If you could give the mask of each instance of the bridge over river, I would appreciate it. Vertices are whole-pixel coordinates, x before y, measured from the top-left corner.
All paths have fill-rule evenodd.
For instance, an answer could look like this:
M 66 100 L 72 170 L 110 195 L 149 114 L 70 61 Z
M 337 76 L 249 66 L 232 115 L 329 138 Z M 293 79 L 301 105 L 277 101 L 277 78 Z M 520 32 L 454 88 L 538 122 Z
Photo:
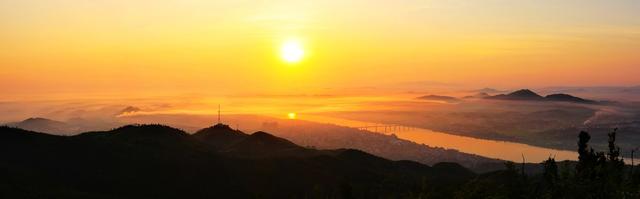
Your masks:
M 394 124 L 382 124 L 343 119 L 323 116 L 309 115 L 305 115 L 305 117 L 299 119 L 321 123 L 327 123 L 380 133 L 387 134 L 395 134 L 398 138 L 412 141 L 417 143 L 431 146 L 457 150 L 462 152 L 480 155 L 486 157 L 495 158 L 517 162 L 521 162 L 524 155 L 526 162 L 540 163 L 550 157 L 554 157 L 558 160 L 577 160 L 578 152 L 563 150 L 559 150 L 529 145 L 521 143 L 474 138 L 438 132 L 427 129 L 411 127 Z

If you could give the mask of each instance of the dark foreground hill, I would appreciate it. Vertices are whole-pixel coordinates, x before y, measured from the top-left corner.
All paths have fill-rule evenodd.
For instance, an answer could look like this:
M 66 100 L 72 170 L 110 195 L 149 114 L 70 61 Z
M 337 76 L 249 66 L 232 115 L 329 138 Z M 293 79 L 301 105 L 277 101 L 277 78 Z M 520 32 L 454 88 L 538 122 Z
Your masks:
M 56 136 L 8 127 L 0 127 L 0 198 L 412 198 L 423 197 L 450 198 L 457 188 L 476 175 L 455 163 L 436 164 L 432 167 L 409 161 L 391 161 L 359 151 L 350 149 L 330 150 L 315 150 L 302 147 L 264 132 L 248 135 L 220 124 L 190 135 L 180 130 L 160 125 L 129 125 L 109 131 L 84 133 L 76 136 Z

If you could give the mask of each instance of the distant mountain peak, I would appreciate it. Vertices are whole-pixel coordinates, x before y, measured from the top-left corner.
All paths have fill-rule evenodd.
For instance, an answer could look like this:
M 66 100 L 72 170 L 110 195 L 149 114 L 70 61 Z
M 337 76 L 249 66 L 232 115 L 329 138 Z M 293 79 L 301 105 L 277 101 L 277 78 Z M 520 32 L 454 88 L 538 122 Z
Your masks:
M 53 121 L 55 120 L 46 119 L 48 118 L 36 117 L 33 117 L 26 119 L 21 122 L 26 122 L 41 121 Z
M 118 115 L 122 115 L 135 113 L 140 111 L 143 110 L 138 107 L 132 106 L 128 106 L 124 108 L 117 113 L 115 114 Z
M 528 89 L 521 89 L 508 94 L 504 94 L 488 97 L 486 97 L 490 99 L 509 100 L 542 100 L 545 98 L 540 95 Z
M 522 89 L 517 91 L 504 95 L 505 94 L 487 97 L 487 99 L 510 100 L 520 100 L 541 101 L 562 102 L 585 103 L 595 103 L 595 101 L 585 99 L 562 93 L 552 94 L 548 95 L 544 97 L 528 89 Z
M 31 123 L 32 124 L 39 123 L 43 124 L 47 123 L 64 124 L 64 122 L 54 120 L 41 117 L 30 117 L 20 122 L 16 122 L 16 124 L 18 123 L 27 124 Z
M 509 94 L 507 95 L 512 96 L 525 97 L 538 98 L 542 98 L 542 96 L 528 89 L 523 89 L 516 91 Z
M 70 134 L 77 131 L 79 129 L 64 122 L 49 119 L 41 117 L 31 117 L 19 122 L 8 123 L 5 125 L 32 131 L 41 132 L 53 133 Z
M 419 97 L 416 99 L 425 100 L 443 101 L 446 102 L 456 102 L 460 101 L 458 98 L 449 96 L 439 95 L 426 95 L 424 96 Z
M 496 89 L 486 87 L 478 90 L 477 91 L 477 92 L 490 93 L 502 92 Z

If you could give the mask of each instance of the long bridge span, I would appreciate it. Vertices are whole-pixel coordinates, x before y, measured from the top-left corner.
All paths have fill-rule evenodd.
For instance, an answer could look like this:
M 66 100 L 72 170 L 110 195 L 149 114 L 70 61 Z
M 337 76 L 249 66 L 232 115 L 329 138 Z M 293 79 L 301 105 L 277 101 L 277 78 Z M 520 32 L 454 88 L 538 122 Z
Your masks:
M 374 125 L 357 126 L 352 128 L 355 128 L 359 130 L 363 130 L 380 133 L 386 134 L 391 133 L 405 131 L 413 130 L 415 128 L 413 127 L 408 126 L 393 124 L 372 124 Z

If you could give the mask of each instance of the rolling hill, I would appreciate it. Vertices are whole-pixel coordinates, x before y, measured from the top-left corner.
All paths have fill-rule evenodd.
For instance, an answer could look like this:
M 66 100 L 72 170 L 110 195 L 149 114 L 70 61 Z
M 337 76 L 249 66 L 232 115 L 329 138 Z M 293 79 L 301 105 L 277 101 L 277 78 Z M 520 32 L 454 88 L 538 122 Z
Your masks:
M 265 132 L 259 132 L 249 135 L 232 129 L 225 125 L 219 124 L 192 135 L 178 129 L 160 125 L 128 125 L 108 131 L 89 132 L 74 136 L 57 136 L 9 127 L 0 127 L 0 155 L 4 158 L 0 163 L 0 193 L 7 198 L 231 198 L 339 198 L 406 197 L 426 192 L 439 197 L 451 197 L 455 187 L 474 177 L 474 173 L 454 163 L 439 164 L 432 167 L 411 161 L 391 161 L 354 149 L 320 150 L 305 148 Z M 429 190 L 424 190 L 424 183 L 430 184 Z

